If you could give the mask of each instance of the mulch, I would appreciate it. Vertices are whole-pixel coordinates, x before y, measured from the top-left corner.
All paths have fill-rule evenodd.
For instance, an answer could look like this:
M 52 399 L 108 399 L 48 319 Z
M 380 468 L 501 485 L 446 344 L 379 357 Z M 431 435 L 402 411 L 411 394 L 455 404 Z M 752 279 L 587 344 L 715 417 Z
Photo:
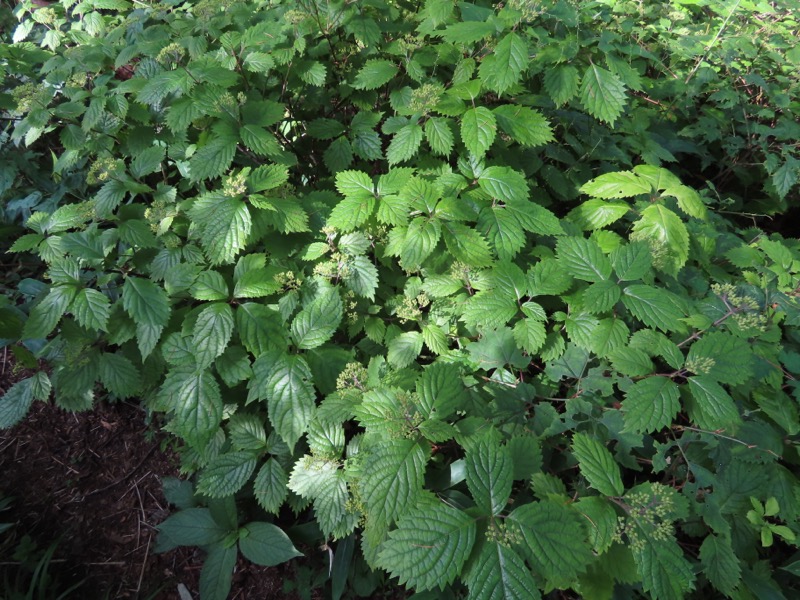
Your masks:
M 27 418 L 11 430 L 0 430 L 0 497 L 14 497 L 9 510 L 0 513 L 0 522 L 14 522 L 14 527 L 0 535 L 0 583 L 14 581 L 21 569 L 20 560 L 12 555 L 26 534 L 42 549 L 59 540 L 51 565 L 65 584 L 84 581 L 69 597 L 87 600 L 116 599 L 180 600 L 179 586 L 198 600 L 198 582 L 204 553 L 198 548 L 181 548 L 162 554 L 155 554 L 156 526 L 172 512 L 161 491 L 161 478 L 178 475 L 178 458 L 169 445 L 169 438 L 146 421 L 146 413 L 134 402 L 99 402 L 91 412 L 69 413 L 49 403 L 36 402 Z M 292 563 L 273 568 L 259 567 L 240 558 L 229 599 L 297 598 L 296 592 L 284 593 L 284 582 L 292 578 L 295 567 Z M 28 376 L 11 362 L 6 348 L 0 351 L 0 396 L 18 379 Z

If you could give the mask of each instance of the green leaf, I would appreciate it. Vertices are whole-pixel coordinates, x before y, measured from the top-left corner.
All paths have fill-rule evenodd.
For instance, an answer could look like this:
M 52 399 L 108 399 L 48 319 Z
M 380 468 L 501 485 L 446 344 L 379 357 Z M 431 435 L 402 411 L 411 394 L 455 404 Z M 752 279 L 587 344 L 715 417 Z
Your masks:
M 225 453 L 213 458 L 201 472 L 197 488 L 198 492 L 212 498 L 220 498 L 233 495 L 245 485 L 256 468 L 256 460 L 252 452 L 240 451 Z
M 680 320 L 685 316 L 672 299 L 671 294 L 665 290 L 650 286 L 637 284 L 629 286 L 623 290 L 622 301 L 625 306 L 632 314 L 646 325 L 666 331 L 680 331 L 685 328 Z
M 259 166 L 250 173 L 247 178 L 247 184 L 250 192 L 260 192 L 273 189 L 282 186 L 288 179 L 288 167 L 285 165 L 278 165 L 273 164 Z
M 587 288 L 583 294 L 583 301 L 586 310 L 593 314 L 599 314 L 611 310 L 621 297 L 621 291 L 617 283 L 611 279 L 595 282 Z
M 518 82 L 523 71 L 529 66 L 529 56 L 527 44 L 521 37 L 514 32 L 510 32 L 497 44 L 492 55 L 493 60 L 487 61 L 485 57 L 480 70 L 481 77 L 487 87 L 501 95 Z
M 275 277 L 281 270 L 275 267 L 264 269 L 255 269 L 247 271 L 237 279 L 233 295 L 236 298 L 257 298 L 271 295 L 277 292 L 281 289 L 281 285 L 276 281 Z
M 313 414 L 315 406 L 315 393 L 311 381 L 312 375 L 304 358 L 300 356 L 283 355 L 273 368 L 266 385 L 266 394 L 270 421 L 277 432 L 291 449 L 305 432 Z
M 454 135 L 448 122 L 445 118 L 431 117 L 425 123 L 424 129 L 425 133 L 425 137 L 433 153 L 445 156 L 449 156 L 452 150 L 454 143 Z
M 242 343 L 253 356 L 258 357 L 271 350 L 284 350 L 288 344 L 286 329 L 280 314 L 276 310 L 260 304 L 252 303 L 246 303 L 238 306 L 236 310 L 236 329 Z
M 348 288 L 358 295 L 373 300 L 375 299 L 375 292 L 378 288 L 379 278 L 377 267 L 365 256 L 356 256 L 353 260 L 348 263 L 346 272 L 344 276 L 344 281 Z
M 488 108 L 481 106 L 467 110 L 462 117 L 461 124 L 461 136 L 464 143 L 468 150 L 476 157 L 482 157 L 493 143 L 496 135 L 497 123 L 494 115 Z
M 526 504 L 515 509 L 508 517 L 508 522 L 519 528 L 524 540 L 520 547 L 534 568 L 534 570 L 556 587 L 570 587 L 580 573 L 584 571 L 592 558 L 590 545 L 586 541 L 587 536 L 583 524 L 584 518 L 572 508 L 553 501 L 543 501 Z
M 488 243 L 477 231 L 463 224 L 451 222 L 445 222 L 443 235 L 446 246 L 456 259 L 461 261 L 472 267 L 488 267 L 492 262 L 492 255 Z
M 174 514 L 157 526 L 159 533 L 155 551 L 160 553 L 168 551 L 180 546 L 207 546 L 218 542 L 227 534 L 227 530 L 216 523 L 208 508 L 188 508 Z
M 417 154 L 423 138 L 423 130 L 421 126 L 416 123 L 411 123 L 401 128 L 394 136 L 387 149 L 386 156 L 390 166 L 408 160 Z
M 517 552 L 503 544 L 487 541 L 480 546 L 480 551 L 471 561 L 464 578 L 470 590 L 469 599 L 474 600 L 539 600 L 541 596 L 531 572 Z
M 689 235 L 685 225 L 675 213 L 660 204 L 652 204 L 643 210 L 640 218 L 634 225 L 630 237 L 631 241 L 647 241 L 653 250 L 656 258 L 654 265 L 668 273 L 675 275 L 687 261 L 689 252 Z
M 700 547 L 699 556 L 704 574 L 717 590 L 730 597 L 741 580 L 741 569 L 737 558 L 731 546 L 731 542 L 724 537 L 711 534 L 706 537 Z
M 696 342 L 692 345 L 686 359 L 688 364 L 702 365 L 698 369 L 698 373 L 731 386 L 743 383 L 750 377 L 753 363 L 753 354 L 746 340 L 721 331 L 712 331 L 705 334 Z
M 162 327 L 167 324 L 171 311 L 168 297 L 165 290 L 149 279 L 137 277 L 127 277 L 123 286 L 122 301 L 123 307 L 135 322 L 156 327 Z
M 305 349 L 315 348 L 323 344 L 331 338 L 337 329 L 342 319 L 343 313 L 343 307 L 338 288 L 333 287 L 323 291 L 307 306 L 297 314 L 292 323 L 291 328 L 292 335 L 298 348 Z
M 244 557 L 256 564 L 263 566 L 275 566 L 302 555 L 294 546 L 284 531 L 272 524 L 263 522 L 250 522 L 240 530 L 239 547 Z
M 344 171 L 336 174 L 336 188 L 344 197 L 364 200 L 367 199 L 374 199 L 375 195 L 374 185 L 371 178 L 367 174 L 360 171 Z
M 400 250 L 400 258 L 404 266 L 409 269 L 419 267 L 435 250 L 441 235 L 441 229 L 440 220 L 433 218 L 417 217 L 412 220 L 407 229 Z
M 435 416 L 441 419 L 447 418 L 460 407 L 465 398 L 465 391 L 457 366 L 447 363 L 437 362 L 425 368 L 421 377 L 417 381 L 416 387 L 419 398 L 420 409 L 429 417 Z
M 510 365 L 519 368 L 527 367 L 530 362 L 530 358 L 523 355 L 517 348 L 513 331 L 507 327 L 485 333 L 478 342 L 469 343 L 466 348 L 470 354 L 470 359 L 478 364 L 481 369 L 501 368 Z
M 216 433 L 222 418 L 223 403 L 218 385 L 211 372 L 197 372 L 192 368 L 182 368 L 169 372 L 160 390 L 160 395 L 166 399 L 166 404 L 174 414 L 174 426 L 177 434 L 195 449 L 202 449 Z
M 569 219 L 585 230 L 595 230 L 600 229 L 617 221 L 630 211 L 631 207 L 626 202 L 608 202 L 598 199 L 593 199 L 585 202 L 569 213 Z
M 706 374 L 688 378 L 688 386 L 692 396 L 691 401 L 687 402 L 687 410 L 692 422 L 702 428 L 714 431 L 723 430 L 731 434 L 736 432 L 742 421 L 739 410 L 733 400 L 723 388 L 711 377 Z
M 80 325 L 88 329 L 106 331 L 106 327 L 110 312 L 110 301 L 105 295 L 98 291 L 93 289 L 84 288 L 78 292 L 71 305 L 70 310 L 73 314 Z
M 540 146 L 549 143 L 555 139 L 550 125 L 546 118 L 538 111 L 528 107 L 511 104 L 505 104 L 492 109 L 499 128 L 519 144 L 528 147 Z
M 615 272 L 618 278 L 622 281 L 633 281 L 641 279 L 649 272 L 652 266 L 652 260 L 649 248 L 644 242 L 634 242 L 627 245 L 619 247 L 612 251 L 610 257 Z
M 544 323 L 538 320 L 529 318 L 524 318 L 516 322 L 513 329 L 514 339 L 519 347 L 529 354 L 533 355 L 543 346 L 546 339 L 546 332 Z
M 47 296 L 33 308 L 23 328 L 23 339 L 32 339 L 45 338 L 53 331 L 76 294 L 74 286 L 58 285 L 51 288 Z
M 214 303 L 207 306 L 200 312 L 194 325 L 192 342 L 196 359 L 197 369 L 205 369 L 219 356 L 223 353 L 229 342 L 234 328 L 234 320 L 233 313 L 229 305 L 224 303 Z
M 229 292 L 228 285 L 220 273 L 213 271 L 204 271 L 199 274 L 197 278 L 190 288 L 190 293 L 192 297 L 198 300 L 227 300 Z
M 237 413 L 229 420 L 228 427 L 229 436 L 232 447 L 236 450 L 252 450 L 257 451 L 267 447 L 267 438 L 262 419 L 251 413 Z
M 587 112 L 596 118 L 612 126 L 622 112 L 626 102 L 625 86 L 616 74 L 592 64 L 586 71 L 583 76 L 581 88 L 581 101 Z
M 0 399 L 0 429 L 9 429 L 21 421 L 27 414 L 34 400 L 34 395 L 31 377 L 20 381 L 11 386 Z
M 579 463 L 580 470 L 590 486 L 606 496 L 621 496 L 624 490 L 619 466 L 609 450 L 596 440 L 583 433 L 576 433 L 573 437 L 572 450 Z
M 519 172 L 507 167 L 498 167 L 494 166 L 486 169 L 482 172 L 478 180 L 478 185 L 492 197 L 504 202 L 524 202 L 528 200 L 528 188 L 526 180 Z
M 401 334 L 389 341 L 387 358 L 390 363 L 398 368 L 402 368 L 412 364 L 422 350 L 423 342 L 423 337 L 421 333 L 417 331 L 409 331 Z
M 166 151 L 166 147 L 152 146 L 139 151 L 131 162 L 130 168 L 131 174 L 135 178 L 139 179 L 147 175 L 160 171 L 162 162 L 164 159 Z
M 559 65 L 549 67 L 544 74 L 543 83 L 548 94 L 555 104 L 559 106 L 571 100 L 578 92 L 580 84 L 580 77 L 576 68 L 569 65 Z
M 246 245 L 252 226 L 252 218 L 247 205 L 240 198 L 232 198 L 214 194 L 207 194 L 197 199 L 189 211 L 189 215 L 200 229 L 199 238 L 208 259 L 214 265 L 232 262 L 237 255 Z
M 639 176 L 631 171 L 622 171 L 603 174 L 585 183 L 580 189 L 582 193 L 590 195 L 596 198 L 609 199 L 627 198 L 645 194 L 651 194 L 653 190 L 648 180 Z
M 501 445 L 492 437 L 487 435 L 482 437 L 479 442 L 469 449 L 466 455 L 466 481 L 472 496 L 478 506 L 486 515 L 498 515 L 505 507 L 510 496 L 513 479 L 513 469 L 510 452 L 507 447 Z
M 99 365 L 99 374 L 100 380 L 105 388 L 116 396 L 123 399 L 137 396 L 141 388 L 141 374 L 130 360 L 122 354 L 103 353 L 100 358 Z
M 493 330 L 503 326 L 518 313 L 518 306 L 516 300 L 495 290 L 488 290 L 479 292 L 467 300 L 461 319 L 465 323 L 470 327 L 475 328 L 481 331 L 488 330 Z
M 576 237 L 562 237 L 557 243 L 557 253 L 559 262 L 566 271 L 572 276 L 579 279 L 592 282 L 597 282 L 609 279 L 612 271 L 611 263 L 594 240 Z
M 375 198 L 372 196 L 367 197 L 363 196 L 349 196 L 338 203 L 329 216 L 327 223 L 329 227 L 333 227 L 344 233 L 352 231 L 361 225 L 370 217 L 374 210 L 375 206 Z
M 267 512 L 277 515 L 286 498 L 288 491 L 287 487 L 288 479 L 285 471 L 278 461 L 273 458 L 269 458 L 262 466 L 254 481 L 254 495 L 259 505 Z
M 663 428 L 669 425 L 680 410 L 678 386 L 669 378 L 658 376 L 651 376 L 637 382 L 627 390 L 625 399 L 622 404 L 626 429 L 639 433 L 649 433 Z
M 639 349 L 625 346 L 613 349 L 608 355 L 614 369 L 624 375 L 631 377 L 637 377 L 652 374 L 655 367 L 647 354 L 643 351 Z
M 364 90 L 371 90 L 376 89 L 384 85 L 393 79 L 397 74 L 399 70 L 393 63 L 387 60 L 378 59 L 374 59 L 366 62 L 364 66 L 358 72 L 352 85 L 355 89 Z
M 655 600 L 682 600 L 693 587 L 695 577 L 690 564 L 686 559 L 680 547 L 674 540 L 648 539 L 641 549 L 633 549 L 634 558 L 642 580 L 642 586 L 645 591 L 650 593 Z
M 378 565 L 386 570 L 401 583 L 422 592 L 452 583 L 460 572 L 470 553 L 475 542 L 476 528 L 473 518 L 465 513 L 440 502 L 431 501 L 424 504 L 400 520 L 398 528 L 390 532 L 388 541 L 382 545 L 378 558 Z
M 367 512 L 370 516 L 388 524 L 393 523 L 414 507 L 422 491 L 426 464 L 428 460 L 430 452 L 414 440 L 407 439 L 387 440 L 381 441 L 365 458 L 365 464 L 359 489 L 366 506 Z
M 707 214 L 707 210 L 701 199 L 699 194 L 693 189 L 687 186 L 679 185 L 667 188 L 662 194 L 662 197 L 674 197 L 677 201 L 679 208 L 688 215 L 700 219 L 705 219 Z
M 238 553 L 235 545 L 230 547 L 215 543 L 209 550 L 205 558 L 200 575 L 200 593 L 204 600 L 224 600 L 229 597 L 234 569 L 236 564 Z
M 190 179 L 195 182 L 207 179 L 213 179 L 222 175 L 231 166 L 236 150 L 237 142 L 235 138 L 221 136 L 211 137 L 209 143 L 199 149 L 189 160 Z

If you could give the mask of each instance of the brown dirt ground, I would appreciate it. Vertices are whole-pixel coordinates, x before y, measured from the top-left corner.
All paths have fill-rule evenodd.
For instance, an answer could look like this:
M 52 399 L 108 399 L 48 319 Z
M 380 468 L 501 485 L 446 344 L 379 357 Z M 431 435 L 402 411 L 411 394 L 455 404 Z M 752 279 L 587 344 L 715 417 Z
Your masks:
M 161 477 L 178 475 L 178 458 L 166 446 L 166 438 L 145 423 L 145 413 L 134 403 L 99 403 L 91 412 L 72 414 L 38 401 L 24 421 L 10 430 L 0 430 L 0 497 L 14 496 L 11 509 L 0 514 L 0 522 L 15 522 L 14 528 L 0 535 L 0 587 L 20 570 L 11 553 L 26 533 L 43 549 L 60 538 L 51 567 L 64 579 L 84 582 L 70 597 L 84 600 L 119 599 L 180 600 L 178 585 L 182 583 L 196 600 L 199 596 L 198 582 L 203 552 L 196 548 L 181 548 L 158 556 L 152 552 L 157 532 L 155 527 L 171 513 L 161 491 Z M 283 593 L 284 581 L 292 579 L 294 564 L 273 568 L 260 567 L 240 559 L 234 577 L 230 600 L 296 598 L 296 594 Z M 0 396 L 17 380 L 25 376 L 8 361 L 9 352 L 0 349 Z

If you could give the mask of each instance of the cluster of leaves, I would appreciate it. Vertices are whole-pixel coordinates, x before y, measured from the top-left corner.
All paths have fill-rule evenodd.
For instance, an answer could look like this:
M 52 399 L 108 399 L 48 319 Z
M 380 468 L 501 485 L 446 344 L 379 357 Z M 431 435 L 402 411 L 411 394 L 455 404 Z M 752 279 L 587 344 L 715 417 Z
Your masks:
M 51 398 L 67 410 L 89 410 L 99 392 L 114 398 L 141 397 L 183 444 L 182 461 L 204 503 L 182 488 L 172 496 L 181 510 L 163 524 L 160 549 L 200 544 L 210 551 L 203 579 L 204 598 L 225 598 L 238 551 L 260 564 L 274 564 L 298 554 L 284 530 L 287 512 L 313 521 L 319 540 L 342 558 L 358 544 L 364 563 L 421 592 L 438 588 L 475 598 L 538 598 L 542 590 L 573 589 L 586 598 L 610 599 L 617 589 L 662 600 L 718 592 L 732 598 L 791 597 L 797 590 L 798 478 L 799 242 L 727 218 L 729 210 L 780 210 L 796 190 L 797 160 L 790 144 L 797 83 L 790 22 L 766 3 L 679 2 L 646 8 L 634 3 L 513 0 L 509 2 L 271 2 L 63 0 L 43 8 L 20 2 L 13 43 L 2 46 L 0 67 L 13 76 L 3 100 L 11 118 L 2 149 L 51 155 L 51 178 L 10 251 L 40 258 L 47 268 L 38 281 L 23 281 L 0 313 L 1 337 L 17 341 L 50 367 L 17 384 L 0 401 L 0 427 L 22 420 L 33 401 Z M 741 58 L 737 43 L 759 24 L 770 27 L 769 49 Z M 17 198 L 27 185 L 20 163 L 5 168 L 6 192 Z M 338 558 L 334 594 L 362 571 Z

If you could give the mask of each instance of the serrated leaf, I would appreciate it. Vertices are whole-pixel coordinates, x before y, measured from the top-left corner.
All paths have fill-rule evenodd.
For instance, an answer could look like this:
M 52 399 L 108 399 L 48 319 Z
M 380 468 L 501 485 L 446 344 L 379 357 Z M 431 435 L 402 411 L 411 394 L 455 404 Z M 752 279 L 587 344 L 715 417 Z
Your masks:
M 353 196 L 349 196 L 339 202 L 333 210 L 328 218 L 327 225 L 345 233 L 350 232 L 354 230 L 365 222 L 373 213 L 375 206 L 375 198 L 362 196 L 358 197 Z
M 334 287 L 323 291 L 317 298 L 297 314 L 293 321 L 291 327 L 292 335 L 298 348 L 307 349 L 318 347 L 330 339 L 338 328 L 343 316 L 343 308 L 338 289 Z
M 621 297 L 621 291 L 618 284 L 612 279 L 608 279 L 591 284 L 583 293 L 583 298 L 585 309 L 593 314 L 598 314 L 611 310 Z
M 617 75 L 607 70 L 592 64 L 587 69 L 582 78 L 581 91 L 581 101 L 587 112 L 596 118 L 612 126 L 622 112 L 626 102 L 626 90 L 624 85 Z
M 543 81 L 546 91 L 557 107 L 564 104 L 573 98 L 578 92 L 580 84 L 580 77 L 576 68 L 570 65 L 556 65 L 547 69 L 544 75 Z
M 513 481 L 513 469 L 510 452 L 507 447 L 502 446 L 489 436 L 483 436 L 479 442 L 470 448 L 466 455 L 466 478 L 468 489 L 479 508 L 487 515 L 497 515 L 505 508 L 511 493 L 511 488 Z
M 625 399 L 622 403 L 626 429 L 639 433 L 649 433 L 663 428 L 669 425 L 680 411 L 679 394 L 678 386 L 669 377 L 651 376 L 637 382 L 627 390 Z
M 519 172 L 507 167 L 502 167 L 492 166 L 484 170 L 478 179 L 478 185 L 492 197 L 504 202 L 526 202 L 529 194 L 526 179 Z
M 232 164 L 238 140 L 220 136 L 212 137 L 210 142 L 198 150 L 189 161 L 190 179 L 195 182 L 207 179 L 213 179 L 222 175 Z
M 0 399 L 0 429 L 8 429 L 12 427 L 22 420 L 27 414 L 34 400 L 34 396 L 32 382 L 32 378 L 26 378 L 16 383 L 10 387 Z
M 273 368 L 266 384 L 266 395 L 270 421 L 275 429 L 291 450 L 305 431 L 311 419 L 315 405 L 315 392 L 311 383 L 312 375 L 304 358 L 296 355 L 284 355 Z
M 745 382 L 750 376 L 753 356 L 747 341 L 726 332 L 713 331 L 707 333 L 692 345 L 687 356 L 687 363 L 704 364 L 703 375 L 729 385 L 736 385 Z
M 215 271 L 204 271 L 199 274 L 197 278 L 190 288 L 190 293 L 192 297 L 198 300 L 226 300 L 229 294 L 228 285 L 222 275 Z
M 405 232 L 399 255 L 404 267 L 408 269 L 419 267 L 434 251 L 441 236 L 441 225 L 438 219 L 430 219 L 423 217 L 416 217 L 411 222 Z
M 675 275 L 687 261 L 689 252 L 689 235 L 686 226 L 676 214 L 661 204 L 653 204 L 641 211 L 641 218 L 634 223 L 630 239 L 634 241 L 647 241 L 656 251 L 660 256 L 659 260 L 653 261 L 656 267 Z
M 524 561 L 516 551 L 504 545 L 488 541 L 481 546 L 480 551 L 471 562 L 464 578 L 470 590 L 470 600 L 539 600 L 541 596 L 530 569 L 526 566 Z
M 155 327 L 162 327 L 167 324 L 171 311 L 168 297 L 165 290 L 149 279 L 137 277 L 127 277 L 123 286 L 122 303 L 124 308 L 134 321 L 138 323 Z
M 426 464 L 429 457 L 429 451 L 414 440 L 403 439 L 381 441 L 365 458 L 365 464 L 359 489 L 370 517 L 378 519 L 382 522 L 393 523 L 408 512 L 415 504 L 422 491 Z
M 271 295 L 277 292 L 281 289 L 281 285 L 276 281 L 275 276 L 281 271 L 278 268 L 273 267 L 265 269 L 256 269 L 250 270 L 243 274 L 236 282 L 233 295 L 236 298 L 257 298 Z
M 670 298 L 669 292 L 651 286 L 638 284 L 629 286 L 623 290 L 622 301 L 625 306 L 632 314 L 646 325 L 666 331 L 681 331 L 684 327 L 680 320 L 685 316 Z
M 423 130 L 421 126 L 416 123 L 411 123 L 401 128 L 394 136 L 387 149 L 386 156 L 390 166 L 408 160 L 417 154 L 423 138 Z
M 643 351 L 639 349 L 625 346 L 613 349 L 608 355 L 614 369 L 624 375 L 631 377 L 637 377 L 652 374 L 654 370 L 654 366 L 648 355 Z
M 515 298 L 507 296 L 495 290 L 481 291 L 468 299 L 460 319 L 470 327 L 475 328 L 481 331 L 498 329 L 512 319 L 518 313 L 518 306 Z
M 272 567 L 302 555 L 294 546 L 285 532 L 273 524 L 262 522 L 250 522 L 240 530 L 239 547 L 245 558 L 258 565 Z
M 585 230 L 594 230 L 601 229 L 617 221 L 630 211 L 631 207 L 626 203 L 622 202 L 609 202 L 598 199 L 592 199 L 585 202 L 569 213 L 569 219 Z
M 183 368 L 169 372 L 159 392 L 166 400 L 166 404 L 174 414 L 174 426 L 177 434 L 195 449 L 202 449 L 216 433 L 222 418 L 223 403 L 218 385 L 211 372 L 197 372 L 192 368 Z
M 630 333 L 629 329 L 623 320 L 618 318 L 606 318 L 599 321 L 594 332 L 589 341 L 588 348 L 598 356 L 605 356 L 610 352 L 617 348 L 622 346 L 627 343 Z
M 272 165 L 262 165 L 253 170 L 247 177 L 247 184 L 250 192 L 260 192 L 276 188 L 284 184 L 288 179 L 288 167 L 284 165 L 270 164 Z
M 399 71 L 398 67 L 388 60 L 377 59 L 367 61 L 363 67 L 358 72 L 352 85 L 355 89 L 364 90 L 371 90 L 376 89 L 384 85 L 393 79 Z
M 707 214 L 707 210 L 701 199 L 699 194 L 693 189 L 687 186 L 680 185 L 676 185 L 663 190 L 662 197 L 674 197 L 676 200 L 680 209 L 687 215 L 700 219 L 705 219 Z
M 393 365 L 398 368 L 402 368 L 411 364 L 417 357 L 422 350 L 423 342 L 423 337 L 421 333 L 416 331 L 412 331 L 403 333 L 392 339 L 388 346 L 387 360 Z
M 70 310 L 73 314 L 80 325 L 88 329 L 106 331 L 107 324 L 110 312 L 110 302 L 107 296 L 94 289 L 84 288 L 77 293 L 71 305 Z
M 346 285 L 355 293 L 360 296 L 374 300 L 379 281 L 377 267 L 365 256 L 356 256 L 348 263 L 347 268 L 348 269 L 343 278 Z
M 616 276 L 622 281 L 634 281 L 643 278 L 650 270 L 652 266 L 652 260 L 649 248 L 644 242 L 634 242 L 627 245 L 619 247 L 610 253 L 610 257 Z
M 488 108 L 481 106 L 467 110 L 462 117 L 461 124 L 461 134 L 462 140 L 469 151 L 476 157 L 482 157 L 493 143 L 496 135 L 497 123 L 494 115 Z
M 288 490 L 287 488 L 288 478 L 284 469 L 274 458 L 271 458 L 264 463 L 254 481 L 254 495 L 259 505 L 267 512 L 277 515 L 286 498 Z
M 128 358 L 121 354 L 103 353 L 100 358 L 99 365 L 99 378 L 105 388 L 118 397 L 123 399 L 136 396 L 139 392 L 141 388 L 141 375 L 135 366 Z
M 451 222 L 445 222 L 443 236 L 446 245 L 455 258 L 473 267 L 488 267 L 492 262 L 492 255 L 488 243 L 477 231 L 463 224 Z
M 612 199 L 627 198 L 645 194 L 651 194 L 653 190 L 649 181 L 630 171 L 622 171 L 603 174 L 587 182 L 580 188 L 580 192 L 601 199 Z
M 557 243 L 557 253 L 559 262 L 562 266 L 572 277 L 591 282 L 597 282 L 609 279 L 612 271 L 611 263 L 594 240 L 576 237 L 562 237 Z
M 580 470 L 590 486 L 606 496 L 621 496 L 624 490 L 619 466 L 609 450 L 596 440 L 583 433 L 577 433 L 573 436 L 572 450 L 579 463 Z
M 515 509 L 507 518 L 521 531 L 525 544 L 520 547 L 536 571 L 555 587 L 569 587 L 581 572 L 585 570 L 592 558 L 590 546 L 586 541 L 586 532 L 583 526 L 583 517 L 568 506 L 551 501 L 528 503 Z
M 511 104 L 505 104 L 492 109 L 500 128 L 515 141 L 523 146 L 532 147 L 543 145 L 555 139 L 550 125 L 546 118 L 537 110 L 523 106 Z
M 687 411 L 692 422 L 704 429 L 715 431 L 722 430 L 731 434 L 736 432 L 742 421 L 739 410 L 731 397 L 713 378 L 707 375 L 700 375 L 688 378 L 688 386 L 692 396 L 691 402 L 687 402 Z
M 229 420 L 228 427 L 228 431 L 231 444 L 235 450 L 252 450 L 257 451 L 266 447 L 267 443 L 267 436 L 262 419 L 254 414 L 248 413 L 237 413 Z
M 205 307 L 199 314 L 193 329 L 193 338 L 192 343 L 194 350 L 197 368 L 204 369 L 211 364 L 225 350 L 233 332 L 234 324 L 233 312 L 228 304 L 222 303 L 215 303 Z
M 232 496 L 246 484 L 256 467 L 256 460 L 252 452 L 240 451 L 222 454 L 212 459 L 206 467 L 201 471 L 198 484 L 197 491 L 211 498 L 217 498 Z
M 366 199 L 374 199 L 375 195 L 375 189 L 371 178 L 367 174 L 360 171 L 345 171 L 337 173 L 335 185 L 340 194 L 347 198 Z
M 23 339 L 45 338 L 53 331 L 76 294 L 75 287 L 66 285 L 59 285 L 51 288 L 47 296 L 33 308 L 23 328 Z
M 731 596 L 734 590 L 738 585 L 741 578 L 741 567 L 729 541 L 723 537 L 710 534 L 704 539 L 699 551 L 699 558 L 705 575 L 715 588 L 727 596 Z
M 454 143 L 454 135 L 447 120 L 443 118 L 435 117 L 431 117 L 425 123 L 424 129 L 425 133 L 425 137 L 433 153 L 445 156 L 449 156 L 452 150 Z
M 230 263 L 245 246 L 252 227 L 252 218 L 246 203 L 242 199 L 208 194 L 197 199 L 189 211 L 189 215 L 200 228 L 200 241 L 204 251 L 210 262 L 215 265 L 220 264 Z
M 529 62 L 528 49 L 526 42 L 514 32 L 510 32 L 497 44 L 492 55 L 494 59 L 485 68 L 482 63 L 480 71 L 481 77 L 487 87 L 501 95 L 518 82 L 522 73 L 527 67 Z
M 237 307 L 235 316 L 237 332 L 242 343 L 253 356 L 258 357 L 271 350 L 284 350 L 288 344 L 286 329 L 280 314 L 275 310 L 263 305 L 254 303 L 245 303 Z
M 649 540 L 639 549 L 633 549 L 634 558 L 642 580 L 642 586 L 645 591 L 650 593 L 653 600 L 681 600 L 694 587 L 693 583 L 695 577 L 690 564 L 686 559 L 680 547 L 674 540 Z
M 389 540 L 383 545 L 378 557 L 378 564 L 401 582 L 421 592 L 452 583 L 460 572 L 470 553 L 475 542 L 476 528 L 474 519 L 465 513 L 439 502 L 425 504 L 400 520 L 398 528 L 389 533 Z
M 458 367 L 452 364 L 437 362 L 425 368 L 422 375 L 417 381 L 416 387 L 419 398 L 420 410 L 428 417 L 436 416 L 441 419 L 445 419 L 458 409 L 464 400 L 465 389 L 462 383 Z

